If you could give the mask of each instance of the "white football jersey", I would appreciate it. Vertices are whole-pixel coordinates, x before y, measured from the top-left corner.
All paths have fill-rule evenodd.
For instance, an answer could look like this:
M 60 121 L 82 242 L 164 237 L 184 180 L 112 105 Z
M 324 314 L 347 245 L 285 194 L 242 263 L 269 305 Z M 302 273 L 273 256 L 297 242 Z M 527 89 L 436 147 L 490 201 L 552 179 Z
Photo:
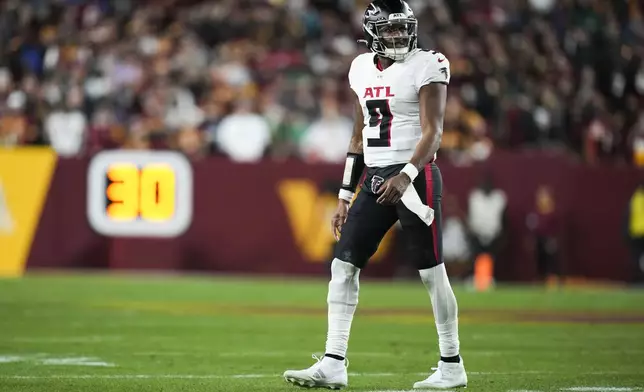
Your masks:
M 419 112 L 419 92 L 422 86 L 436 82 L 450 84 L 450 69 L 449 62 L 445 56 L 438 52 L 415 49 L 402 61 L 395 62 L 388 68 L 381 71 L 374 60 L 376 55 L 372 53 L 361 54 L 353 60 L 349 73 L 349 84 L 361 102 L 364 118 L 363 143 L 365 164 L 369 167 L 381 167 L 409 162 L 421 137 L 421 128 Z

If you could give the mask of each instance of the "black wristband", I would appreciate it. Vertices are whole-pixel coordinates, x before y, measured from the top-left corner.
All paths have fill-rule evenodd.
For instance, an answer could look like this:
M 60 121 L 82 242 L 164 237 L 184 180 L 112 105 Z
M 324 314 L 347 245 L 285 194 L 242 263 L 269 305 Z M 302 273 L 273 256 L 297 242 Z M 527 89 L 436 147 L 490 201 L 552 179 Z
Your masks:
M 354 193 L 356 189 L 364 171 L 365 167 L 364 158 L 364 154 L 347 153 L 347 155 L 341 189 L 343 189 Z

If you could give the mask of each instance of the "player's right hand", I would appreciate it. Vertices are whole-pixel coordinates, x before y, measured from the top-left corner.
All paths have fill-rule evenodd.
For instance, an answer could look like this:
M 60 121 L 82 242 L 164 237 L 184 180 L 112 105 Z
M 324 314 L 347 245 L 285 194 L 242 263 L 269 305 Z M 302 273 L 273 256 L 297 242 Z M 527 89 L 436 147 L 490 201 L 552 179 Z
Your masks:
M 338 201 L 338 205 L 332 219 L 332 229 L 335 240 L 339 241 L 342 226 L 346 221 L 348 214 L 350 203 L 341 199 Z

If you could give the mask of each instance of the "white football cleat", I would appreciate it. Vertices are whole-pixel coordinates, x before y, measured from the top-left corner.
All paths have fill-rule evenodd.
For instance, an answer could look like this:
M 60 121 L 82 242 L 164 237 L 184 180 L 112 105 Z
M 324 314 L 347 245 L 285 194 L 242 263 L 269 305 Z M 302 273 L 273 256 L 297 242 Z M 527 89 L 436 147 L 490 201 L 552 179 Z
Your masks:
M 308 369 L 300 370 L 288 370 L 284 372 L 284 377 L 287 382 L 303 387 L 314 388 L 323 388 L 337 390 L 348 386 L 348 376 L 347 372 L 348 360 L 340 361 L 326 357 L 320 358 L 315 355 L 311 356 L 318 361 Z
M 438 367 L 431 369 L 436 371 L 426 379 L 415 383 L 413 387 L 415 389 L 446 389 L 460 387 L 467 387 L 467 377 L 462 358 L 459 363 L 448 363 L 441 361 L 438 362 Z

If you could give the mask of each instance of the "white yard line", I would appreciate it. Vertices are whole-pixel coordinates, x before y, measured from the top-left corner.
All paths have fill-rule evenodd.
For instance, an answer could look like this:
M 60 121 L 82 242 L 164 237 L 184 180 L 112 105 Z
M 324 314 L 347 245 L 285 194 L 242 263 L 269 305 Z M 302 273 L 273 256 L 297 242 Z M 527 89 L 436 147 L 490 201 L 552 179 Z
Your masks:
M 366 392 L 416 392 L 423 391 L 423 389 L 407 389 L 401 390 L 390 389 L 386 390 L 369 390 Z M 457 389 L 440 389 L 441 392 L 460 391 L 462 392 L 466 390 L 465 389 L 459 388 Z M 432 392 L 433 391 L 439 391 L 436 389 L 424 389 L 424 391 Z
M 37 365 L 79 366 L 102 367 L 114 367 L 114 364 L 103 361 L 99 358 L 91 357 L 79 357 L 75 356 L 59 357 L 41 353 L 39 354 L 17 355 L 6 355 L 0 356 L 0 364 L 16 363 L 23 362 L 33 363 Z
M 98 374 L 74 375 L 68 375 L 61 374 L 57 375 L 0 375 L 0 379 L 121 379 L 125 380 L 132 379 L 239 379 L 262 378 L 281 378 L 282 374 L 237 374 L 227 375 L 209 374 L 201 375 L 179 374 L 172 375 L 162 374 L 154 375 L 156 374 L 121 374 L 110 375 Z M 350 372 L 348 376 L 357 377 L 390 377 L 404 375 L 404 373 L 388 373 L 384 372 L 376 373 L 360 373 Z M 407 373 L 406 375 L 426 376 L 429 373 Z
M 226 375 L 218 374 L 205 374 L 201 375 L 189 374 L 176 374 L 172 375 L 164 374 L 115 374 L 111 375 L 99 374 L 69 375 L 60 374 L 56 375 L 0 375 L 0 379 L 120 379 L 124 380 L 135 379 L 240 379 L 263 378 L 278 378 L 283 376 L 280 374 L 230 374 Z M 628 392 L 641 390 L 640 388 L 628 387 L 582 387 L 561 388 L 560 391 L 577 392 Z M 395 373 L 381 372 L 365 373 L 350 372 L 348 376 L 357 377 L 389 377 L 405 375 L 422 376 L 427 376 L 429 373 Z M 526 371 L 519 371 L 515 372 L 468 372 L 468 375 L 480 376 L 491 375 L 514 375 L 537 374 L 552 374 L 552 372 Z M 506 391 L 509 392 L 539 392 L 541 391 L 521 390 Z M 598 375 L 597 371 L 588 374 Z
M 409 390 L 398 390 L 391 389 L 387 390 L 370 390 L 367 392 L 416 392 L 420 391 L 418 389 L 414 390 L 413 389 Z M 441 390 L 444 391 L 452 391 L 450 390 Z
M 18 362 L 23 360 L 23 356 L 11 355 L 3 355 L 1 356 L 0 357 L 0 364 L 5 363 L 9 363 Z
M 404 389 L 400 390 L 392 389 L 389 389 L 385 390 L 369 390 L 366 392 L 413 392 L 426 391 L 430 392 L 435 391 L 439 391 L 436 389 Z M 440 389 L 441 392 L 460 391 L 462 392 L 467 390 L 460 388 L 456 388 L 454 389 Z
M 543 391 L 537 390 L 528 390 L 520 389 L 518 390 L 509 390 L 506 392 L 541 392 Z
M 45 379 L 85 380 L 104 379 L 129 380 L 138 379 L 221 379 L 244 378 L 264 378 L 269 376 L 267 375 L 252 374 L 238 375 L 162 375 L 164 374 L 157 375 L 141 374 L 139 375 L 58 375 L 36 376 L 23 376 L 19 375 L 9 376 L 0 376 L 0 379 L 22 379 L 26 380 Z
M 114 364 L 102 361 L 96 358 L 86 357 L 71 357 L 69 358 L 58 358 L 44 359 L 39 362 L 43 365 L 53 365 L 76 366 L 106 367 L 114 367 Z
M 122 337 L 118 336 L 80 336 L 76 337 L 14 337 L 7 339 L 0 339 L 0 341 L 6 341 L 18 343 L 35 343 L 39 344 L 43 343 L 52 344 L 66 344 L 73 343 L 77 344 L 94 343 L 102 343 L 113 342 L 122 340 Z
M 599 386 L 579 386 L 581 387 L 562 388 L 561 391 L 582 392 L 625 392 L 638 391 L 642 388 L 632 387 L 621 387 Z

